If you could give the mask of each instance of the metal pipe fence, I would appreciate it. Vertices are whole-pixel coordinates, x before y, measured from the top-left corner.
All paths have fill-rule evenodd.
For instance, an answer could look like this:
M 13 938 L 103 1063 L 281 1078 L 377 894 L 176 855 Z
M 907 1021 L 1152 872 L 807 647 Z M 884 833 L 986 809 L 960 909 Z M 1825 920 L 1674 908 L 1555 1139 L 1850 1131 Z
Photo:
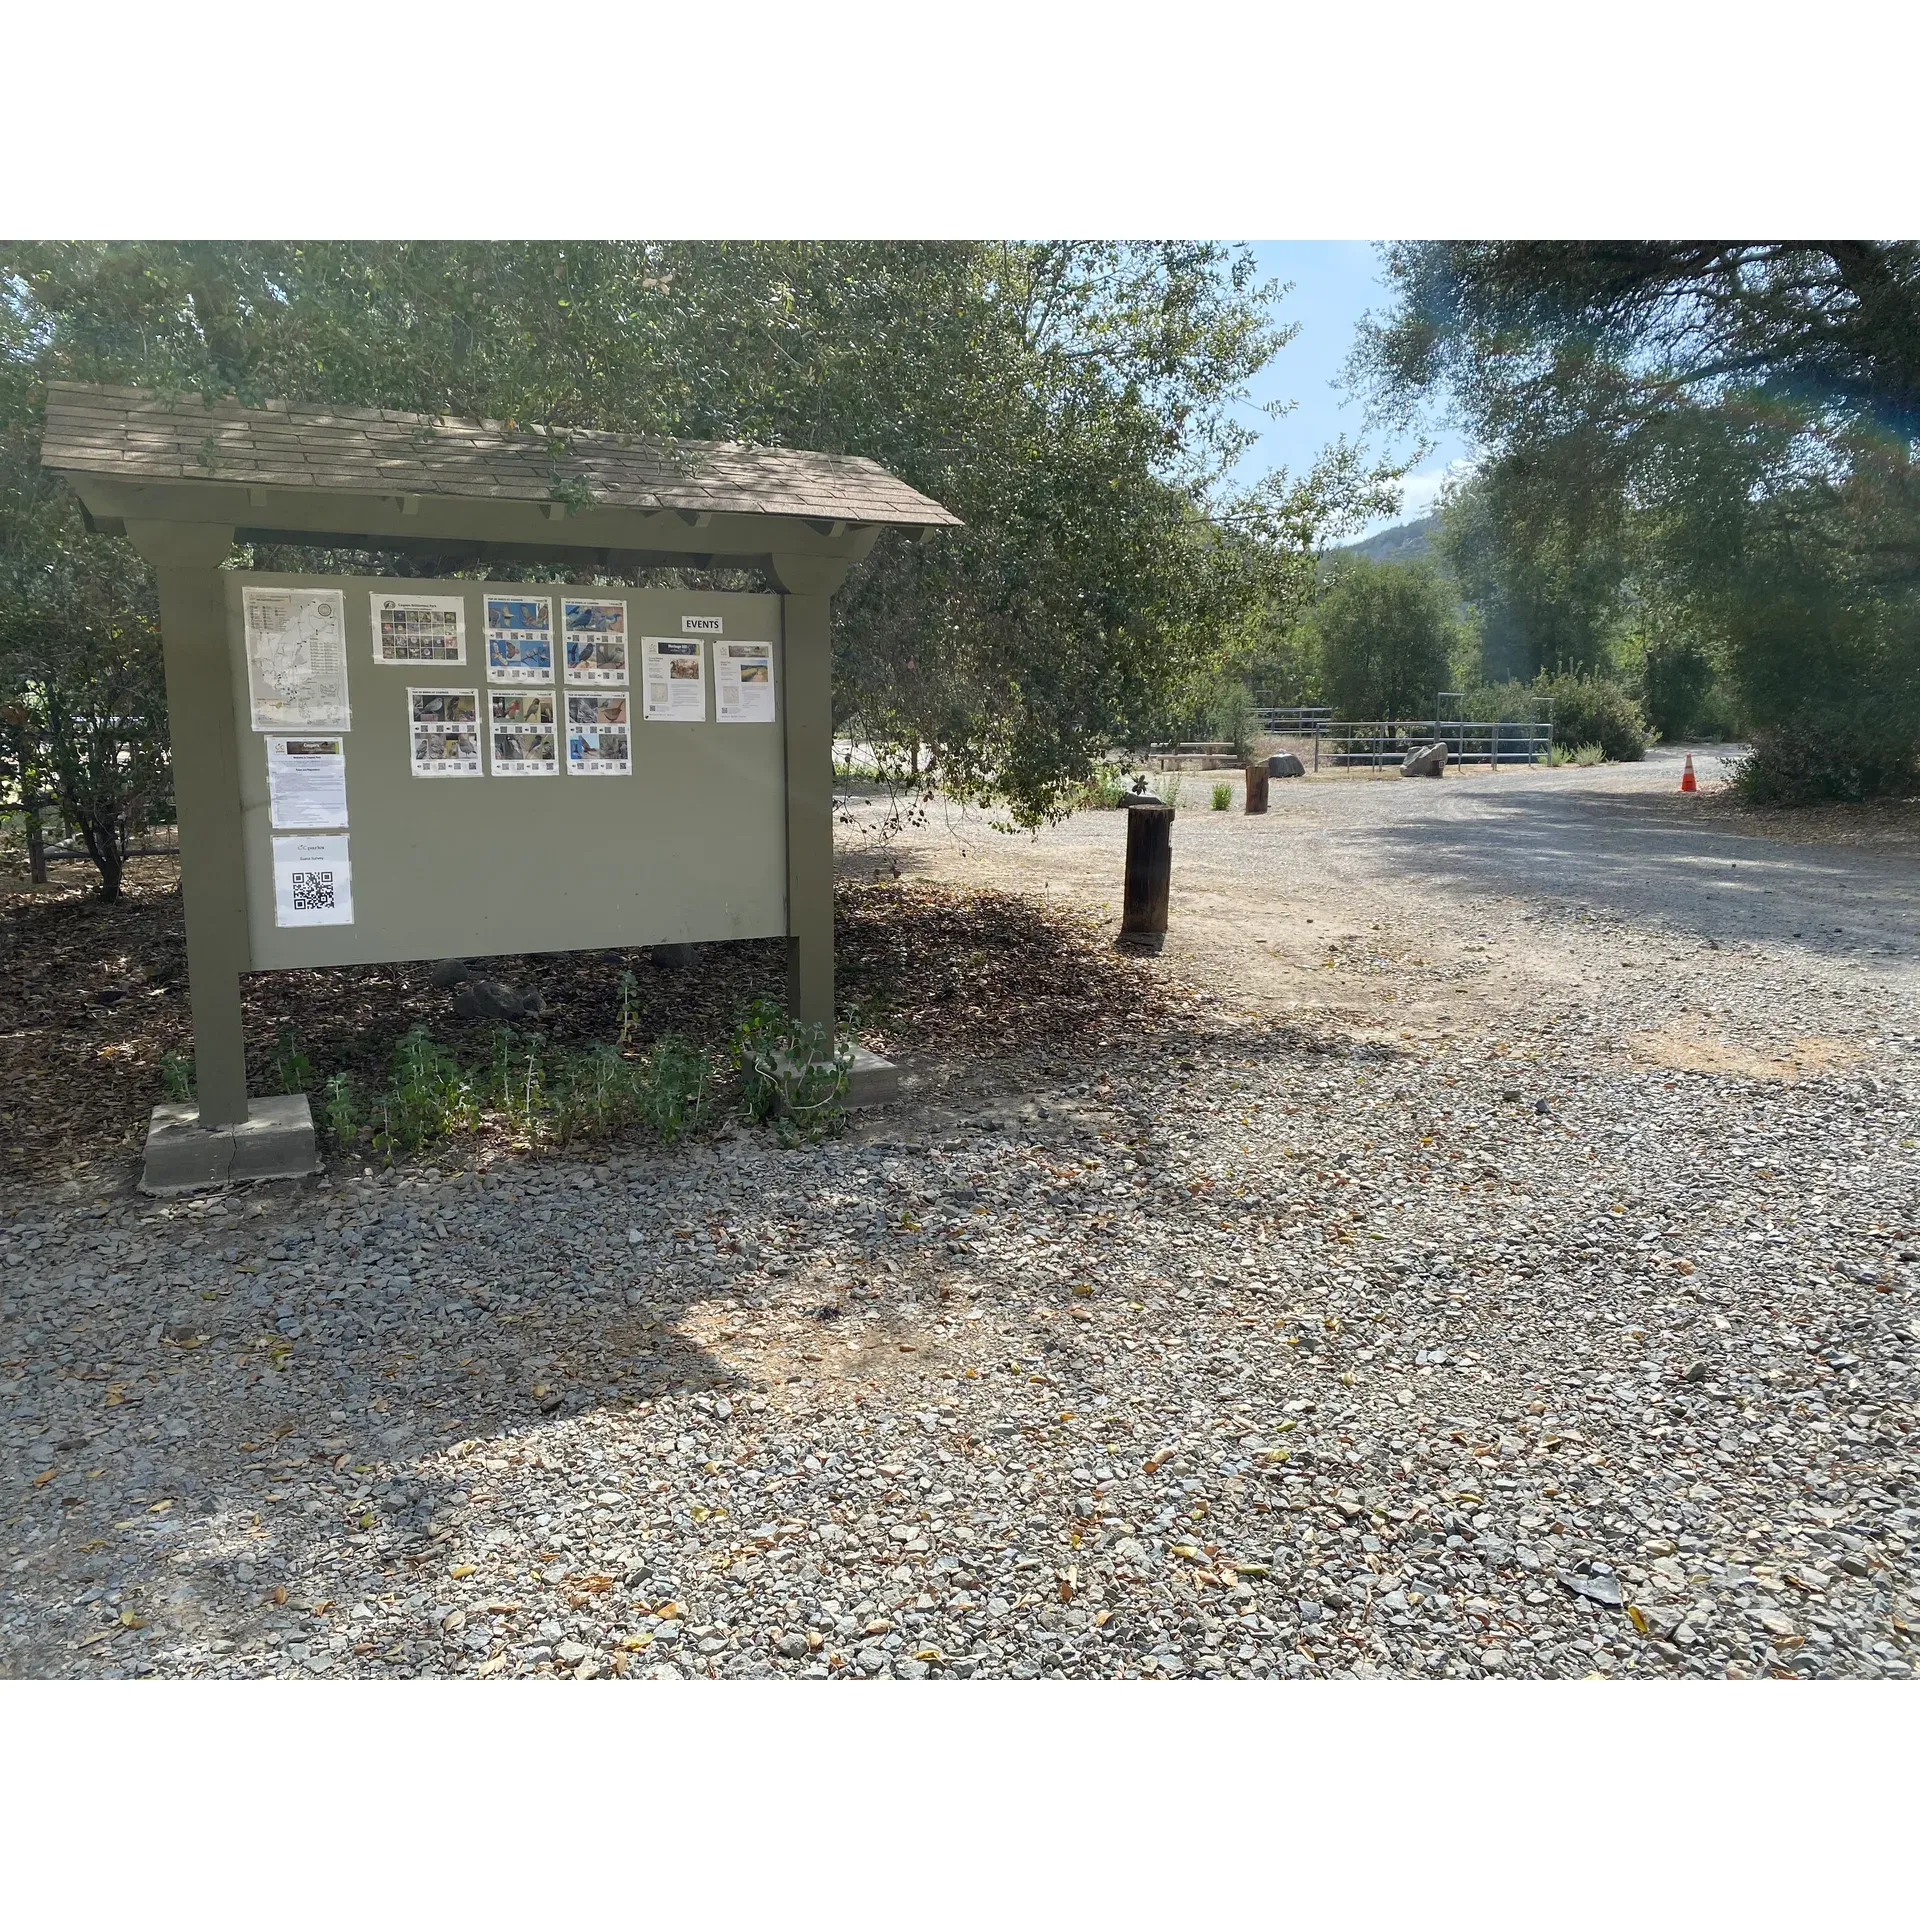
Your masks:
M 1396 766 L 1411 750 L 1440 741 L 1447 745 L 1449 764 L 1484 764 L 1497 771 L 1501 765 L 1536 765 L 1550 762 L 1553 744 L 1552 723 L 1499 720 L 1462 720 L 1393 720 L 1333 723 L 1312 733 L 1313 769 Z

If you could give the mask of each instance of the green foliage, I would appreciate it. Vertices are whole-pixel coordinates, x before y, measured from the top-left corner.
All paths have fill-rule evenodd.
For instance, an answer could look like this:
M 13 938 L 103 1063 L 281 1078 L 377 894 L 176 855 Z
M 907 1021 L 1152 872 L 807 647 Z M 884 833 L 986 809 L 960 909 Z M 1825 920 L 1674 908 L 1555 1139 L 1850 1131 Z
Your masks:
M 1112 763 L 1103 761 L 1097 764 L 1081 790 L 1079 805 L 1083 809 L 1110 810 L 1119 806 L 1124 793 L 1129 790 L 1129 783 L 1119 768 Z
M 1606 757 L 1597 741 L 1570 748 L 1556 744 L 1549 749 L 1549 764 L 1555 767 L 1568 766 L 1591 767 L 1601 764 Z
M 1549 582 L 1548 611 L 1601 634 L 1614 569 L 1624 567 L 1607 640 L 1638 639 L 1641 686 L 1661 730 L 1749 729 L 1757 747 L 1744 788 L 1774 801 L 1905 791 L 1920 749 L 1920 242 L 1805 241 L 1645 243 L 1419 243 L 1389 250 L 1397 307 L 1363 339 L 1354 370 L 1390 418 L 1446 389 L 1487 456 L 1479 484 L 1499 537 L 1498 586 L 1513 572 Z M 1543 625 L 1533 658 L 1606 661 Z M 1497 598 L 1479 590 L 1470 551 L 1455 556 L 1484 617 Z M 1493 626 L 1488 660 L 1501 671 Z
M 1210 707 L 1210 738 L 1228 740 L 1234 752 L 1243 762 L 1250 757 L 1258 730 L 1258 718 L 1252 694 L 1245 680 L 1236 673 L 1228 676 L 1218 686 Z
M 1305 601 L 1317 546 L 1378 509 L 1395 476 L 1339 446 L 1300 480 L 1279 475 L 1249 496 L 1232 496 L 1225 480 L 1250 436 L 1235 412 L 1246 383 L 1288 338 L 1248 252 L 1203 243 L 1009 242 L 1005 243 L 61 243 L 0 245 L 9 490 L 27 484 L 46 379 L 109 380 L 182 392 L 381 406 L 666 437 L 798 446 L 873 457 L 958 512 L 966 525 L 926 545 L 890 535 L 835 599 L 837 724 L 902 760 L 925 745 L 950 792 L 1003 799 L 1024 823 L 1064 810 L 1102 750 L 1141 739 L 1198 672 Z M 568 480 L 555 468 L 553 497 L 568 504 Z M 289 557 L 261 547 L 256 565 Z
M 1735 792 L 1752 804 L 1777 807 L 1909 797 L 1920 791 L 1920 767 L 1910 741 L 1865 722 L 1835 728 L 1809 722 L 1787 729 L 1759 732 L 1749 753 L 1734 767 L 1731 783 Z
M 344 1071 L 328 1076 L 319 1121 L 321 1133 L 342 1150 L 353 1146 L 367 1118 L 356 1096 L 352 1076 Z
M 1558 509 L 1565 496 L 1564 480 L 1557 479 L 1551 492 L 1536 465 L 1515 473 L 1496 466 L 1448 490 L 1440 514 L 1435 545 L 1475 622 L 1477 675 L 1489 680 L 1530 679 L 1539 672 L 1600 671 L 1611 661 L 1625 614 L 1631 566 L 1623 528 L 1592 516 L 1578 519 Z
M 409 1155 L 450 1134 L 471 1127 L 479 1111 L 473 1088 L 453 1054 L 433 1039 L 425 1026 L 416 1024 L 395 1047 L 387 1085 L 371 1102 L 372 1145 L 389 1161 L 401 1154 Z
M 1644 715 L 1630 688 L 1602 675 L 1580 673 L 1540 674 L 1529 681 L 1512 680 L 1473 688 L 1461 702 L 1462 718 L 1483 721 L 1493 720 L 1542 723 L 1551 718 L 1554 729 L 1555 763 L 1593 764 L 1578 757 L 1587 747 L 1609 761 L 1643 759 L 1649 743 Z
M 296 1094 L 308 1092 L 313 1087 L 315 1075 L 312 1062 L 301 1049 L 297 1034 L 291 1026 L 285 1026 L 277 1035 L 269 1066 L 269 1070 L 281 1094 Z
M 1448 680 L 1457 624 L 1450 593 L 1433 568 L 1424 564 L 1352 561 L 1342 563 L 1311 618 L 1321 656 L 1321 681 L 1325 696 L 1343 718 L 1369 720 L 1428 715 Z
M 196 1082 L 194 1061 L 191 1055 L 171 1052 L 162 1057 L 159 1068 L 163 1093 L 167 1101 L 178 1104 L 190 1104 L 196 1099 Z
M 1608 761 L 1632 761 L 1644 758 L 1648 742 L 1644 718 L 1632 693 L 1617 682 L 1592 674 L 1542 674 L 1530 683 L 1529 690 L 1542 704 L 1550 703 L 1555 744 L 1571 749 L 1595 748 Z
M 1217 782 L 1212 785 L 1210 799 L 1212 811 L 1228 811 L 1232 807 L 1233 789 L 1229 783 Z
M 758 1123 L 774 1125 L 784 1145 L 816 1140 L 841 1131 L 845 1124 L 844 1102 L 853 1058 L 852 1044 L 821 1026 L 799 1022 L 775 1002 L 756 1000 L 741 1018 L 732 1040 L 732 1056 L 739 1072 L 741 1101 L 749 1117 Z
M 1182 789 L 1182 777 L 1177 770 L 1168 770 L 1156 775 L 1151 782 L 1151 791 L 1162 804 L 1177 811 Z

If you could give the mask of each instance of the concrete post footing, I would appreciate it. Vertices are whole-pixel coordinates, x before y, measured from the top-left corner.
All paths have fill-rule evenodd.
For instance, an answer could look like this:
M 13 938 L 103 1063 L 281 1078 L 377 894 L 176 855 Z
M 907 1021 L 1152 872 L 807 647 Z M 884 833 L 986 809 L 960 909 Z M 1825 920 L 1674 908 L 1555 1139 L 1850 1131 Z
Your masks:
M 165 1104 L 153 1108 L 138 1190 L 149 1195 L 165 1195 L 246 1181 L 302 1177 L 322 1170 L 308 1096 L 297 1094 L 248 1100 L 247 1118 L 235 1126 L 203 1128 L 198 1124 L 198 1106 Z

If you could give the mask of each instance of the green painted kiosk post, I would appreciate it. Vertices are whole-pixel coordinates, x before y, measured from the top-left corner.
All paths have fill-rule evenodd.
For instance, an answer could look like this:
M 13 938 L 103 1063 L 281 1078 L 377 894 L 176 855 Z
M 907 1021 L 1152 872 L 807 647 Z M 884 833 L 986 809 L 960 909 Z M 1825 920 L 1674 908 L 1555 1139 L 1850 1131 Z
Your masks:
M 127 535 L 154 569 L 160 605 L 192 996 L 197 1105 L 155 1109 L 141 1182 L 151 1192 L 310 1172 L 317 1164 L 306 1096 L 248 1099 L 240 988 L 248 971 L 784 936 L 792 1011 L 807 1022 L 833 1022 L 831 596 L 889 526 L 923 538 L 956 518 L 867 460 L 782 449 L 690 443 L 658 448 L 620 436 L 290 404 L 251 409 L 123 389 L 51 385 L 42 462 L 71 480 L 95 528 Z M 261 543 L 394 553 L 421 570 L 402 578 L 258 573 L 233 566 L 234 547 Z M 771 593 L 630 588 L 622 578 L 651 568 L 749 570 Z M 898 1075 L 868 1056 L 865 1097 L 886 1097 Z

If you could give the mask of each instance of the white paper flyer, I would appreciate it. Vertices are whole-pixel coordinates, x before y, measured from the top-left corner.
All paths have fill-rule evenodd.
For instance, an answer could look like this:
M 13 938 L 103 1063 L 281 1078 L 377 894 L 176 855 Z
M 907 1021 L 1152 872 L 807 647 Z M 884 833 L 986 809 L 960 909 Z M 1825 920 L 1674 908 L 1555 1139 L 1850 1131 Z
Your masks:
M 353 924 L 349 836 L 335 835 L 277 838 L 273 840 L 275 925 L 293 927 Z
M 464 664 L 466 659 L 464 599 L 456 597 L 372 593 L 371 616 L 374 659 L 381 664 Z
M 478 777 L 482 771 L 477 692 L 470 689 L 418 688 L 407 688 L 411 745 L 411 772 L 418 777 Z
M 275 830 L 345 828 L 348 824 L 343 737 L 337 736 L 270 735 L 266 740 L 271 829 Z
M 559 771 L 556 737 L 554 696 L 551 692 L 531 693 L 490 693 L 491 771 L 496 777 L 557 775 Z
M 719 640 L 714 642 L 716 720 L 722 723 L 758 723 L 775 721 L 776 715 L 772 642 L 766 641 Z
M 488 681 L 497 684 L 553 685 L 553 659 L 552 602 L 548 598 L 486 594 L 485 607 Z
M 626 685 L 628 678 L 626 607 L 625 601 L 565 598 L 563 602 L 566 683 L 570 685 Z
M 704 669 L 705 644 L 700 640 L 643 637 L 645 717 L 648 721 L 703 722 L 706 716 Z
M 623 693 L 567 694 L 568 771 L 572 774 L 597 775 L 625 775 L 631 773 L 630 711 L 628 694 Z
M 305 729 L 343 731 L 350 728 L 343 592 L 332 589 L 290 589 L 245 587 L 241 590 L 253 731 Z

